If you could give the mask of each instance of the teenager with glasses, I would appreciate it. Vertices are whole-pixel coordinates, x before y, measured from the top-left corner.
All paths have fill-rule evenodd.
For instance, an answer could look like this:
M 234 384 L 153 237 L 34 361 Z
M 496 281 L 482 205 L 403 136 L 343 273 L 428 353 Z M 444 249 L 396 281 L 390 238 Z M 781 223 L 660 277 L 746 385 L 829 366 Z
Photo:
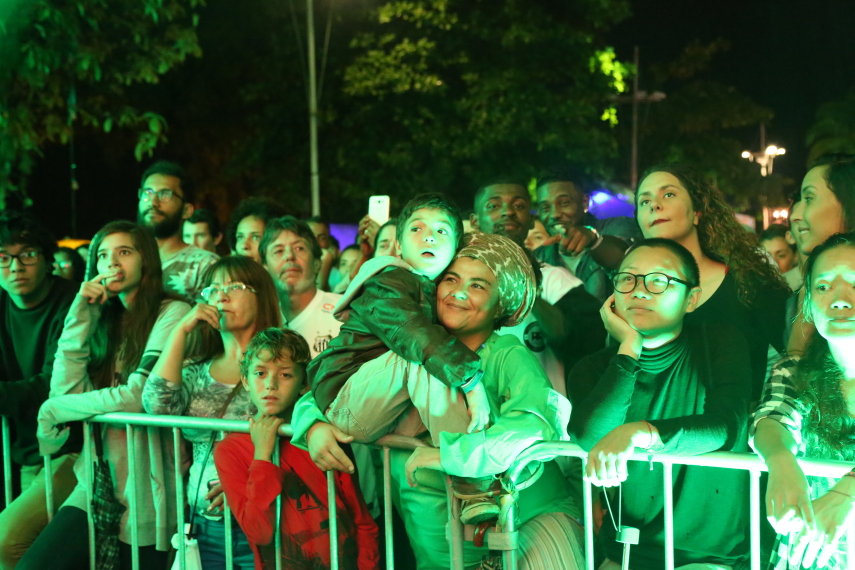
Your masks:
M 192 303 L 200 291 L 202 277 L 207 269 L 220 257 L 214 253 L 185 243 L 182 238 L 183 222 L 191 217 L 194 212 L 195 186 L 187 172 L 179 165 L 168 161 L 158 161 L 150 166 L 143 175 L 138 195 L 138 223 L 151 229 L 157 240 L 162 267 L 164 289 Z
M 47 230 L 33 218 L 13 212 L 0 218 L 0 414 L 8 418 L 12 429 L 11 456 L 15 471 L 20 469 L 20 494 L 0 515 L 0 569 L 12 569 L 48 522 L 46 512 L 44 463 L 39 454 L 36 436 L 36 417 L 38 409 L 47 397 L 58 342 L 66 315 L 76 293 L 76 285 L 51 275 L 49 263 L 56 248 L 56 242 Z M 54 497 L 59 502 L 64 501 L 76 483 L 72 468 L 74 456 L 59 454 L 52 463 Z M 62 451 L 79 450 L 79 440 L 75 449 L 70 445 Z
M 282 326 L 276 290 L 271 278 L 261 265 L 247 257 L 235 256 L 218 260 L 206 273 L 200 301 L 173 330 L 144 390 L 143 405 L 148 413 L 242 420 L 248 420 L 257 412 L 247 392 L 241 389 L 240 363 L 247 346 L 257 331 Z M 184 438 L 193 444 L 193 462 L 189 471 L 187 500 L 193 516 L 203 567 L 207 570 L 225 568 L 225 523 L 223 515 L 223 490 L 215 467 L 212 444 L 223 435 L 218 433 L 213 437 L 211 431 L 183 429 Z M 253 553 L 237 522 L 232 522 L 234 567 L 246 570 L 254 568 Z M 187 346 L 197 347 L 190 355 Z
M 87 276 L 72 304 L 59 341 L 50 384 L 50 397 L 38 411 L 38 438 L 42 455 L 59 452 L 69 437 L 68 424 L 111 412 L 142 413 L 142 389 L 170 331 L 190 309 L 188 305 L 172 298 L 163 291 L 160 262 L 155 239 L 149 230 L 131 222 L 110 222 L 95 235 L 91 244 Z M 127 431 L 124 426 L 92 425 L 95 438 L 103 441 L 103 458 L 111 467 L 110 482 L 90 505 L 86 473 L 89 467 L 80 455 L 73 468 L 79 482 L 19 564 L 18 569 L 81 568 L 89 562 L 87 511 L 92 509 L 94 517 L 104 515 L 103 503 L 120 503 L 121 512 L 115 533 L 97 531 L 96 538 L 112 554 L 99 556 L 99 564 L 115 563 L 118 568 L 131 568 L 131 532 L 127 510 L 132 494 L 136 496 L 141 568 L 154 568 L 165 563 L 176 519 L 174 459 L 171 431 L 154 428 L 137 428 L 134 432 L 136 470 L 139 474 L 135 491 L 128 487 Z
M 631 567 L 635 570 L 658 570 L 664 567 L 664 510 L 662 465 L 627 461 L 633 453 L 695 455 L 719 450 L 746 451 L 750 369 L 745 337 L 730 325 L 689 324 L 686 316 L 696 310 L 703 293 L 698 265 L 690 251 L 672 239 L 646 239 L 630 249 L 613 280 L 614 292 L 600 310 L 606 330 L 618 344 L 585 358 L 569 373 L 568 386 L 574 409 L 569 425 L 580 446 L 589 451 L 586 476 L 595 484 L 606 487 L 622 486 L 620 493 L 609 494 L 608 506 L 615 520 L 640 530 L 640 543 L 631 550 Z M 688 565 L 697 570 L 733 570 L 746 567 L 748 552 L 748 476 L 741 471 L 674 465 L 673 474 L 674 555 L 676 568 Z M 599 535 L 606 557 L 599 570 L 618 570 L 624 546 L 616 542 L 611 515 L 606 514 Z
M 636 219 L 645 238 L 667 238 L 678 242 L 691 252 L 699 267 L 701 292 L 695 310 L 687 315 L 687 323 L 728 323 L 737 327 L 747 339 L 751 359 L 751 401 L 758 401 L 768 367 L 784 349 L 784 332 L 786 321 L 786 302 L 790 292 L 775 266 L 768 261 L 754 236 L 740 225 L 719 191 L 696 174 L 681 167 L 669 165 L 651 168 L 642 178 L 636 196 Z

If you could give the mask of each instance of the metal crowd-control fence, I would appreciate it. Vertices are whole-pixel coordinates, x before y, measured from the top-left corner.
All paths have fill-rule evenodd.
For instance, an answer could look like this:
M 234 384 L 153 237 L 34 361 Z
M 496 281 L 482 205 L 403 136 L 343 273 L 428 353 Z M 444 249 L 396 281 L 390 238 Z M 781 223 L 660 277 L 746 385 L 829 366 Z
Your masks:
M 761 567 L 760 552 L 760 474 L 767 469 L 762 460 L 754 454 L 721 452 L 696 456 L 652 455 L 652 461 L 663 464 L 663 490 L 665 513 L 665 556 L 666 570 L 674 570 L 673 488 L 671 483 L 673 464 L 747 470 L 750 477 L 750 519 L 751 569 L 757 570 Z M 175 448 L 176 498 L 179 530 L 184 527 L 184 501 L 179 449 L 181 428 L 248 433 L 248 422 L 174 416 L 116 413 L 91 418 L 93 422 L 124 426 L 128 429 L 129 487 L 134 490 L 134 446 L 133 429 L 141 425 L 172 429 Z M 394 569 L 390 458 L 390 448 L 411 449 L 424 444 L 412 438 L 387 436 L 375 443 L 383 449 L 386 567 L 390 570 Z M 505 476 L 507 484 L 514 485 L 529 463 L 547 460 L 560 456 L 580 457 L 584 462 L 588 454 L 575 444 L 564 442 L 541 442 L 530 447 L 520 454 Z M 593 499 L 592 485 L 585 480 L 583 489 L 586 570 L 594 570 Z M 798 459 L 803 471 L 808 476 L 841 478 L 852 467 L 844 462 Z M 330 526 L 331 562 L 333 570 L 338 568 L 335 487 L 332 473 L 327 473 Z M 3 460 L 5 480 L 6 506 L 12 501 L 11 464 L 8 420 L 2 417 Z M 135 517 L 137 506 L 132 492 L 129 507 L 134 570 L 139 569 L 138 538 Z M 92 481 L 91 424 L 87 422 L 84 431 L 84 452 L 88 481 Z M 46 489 L 49 517 L 54 511 L 50 459 L 45 457 Z M 228 568 L 232 565 L 230 512 L 226 503 L 226 555 Z M 277 498 L 276 533 L 277 568 L 281 568 L 281 540 L 278 527 L 281 511 L 281 500 Z M 855 525 L 847 529 L 847 560 L 855 560 Z M 504 555 L 505 570 L 518 570 L 517 550 L 507 550 Z M 462 551 L 452 543 L 452 569 L 463 568 Z M 516 532 L 515 507 L 512 508 L 503 532 L 511 534 Z M 89 532 L 90 552 L 94 552 L 94 529 L 89 512 Z M 648 454 L 634 454 L 630 460 L 651 461 Z M 291 436 L 290 426 L 281 426 L 279 436 Z M 182 539 L 179 550 L 179 559 L 184 569 L 184 548 Z M 91 567 L 95 567 L 94 557 L 90 557 Z
M 663 468 L 664 523 L 665 529 L 665 570 L 674 570 L 674 538 L 672 465 L 684 465 L 747 470 L 750 476 L 750 540 L 751 570 L 759 570 L 762 564 L 760 550 L 760 474 L 768 469 L 762 459 L 756 455 L 747 453 L 715 452 L 697 456 L 689 456 L 634 454 L 630 460 L 661 463 Z M 572 456 L 582 458 L 584 468 L 588 453 L 575 444 L 564 442 L 541 442 L 530 447 L 520 454 L 505 476 L 507 482 L 513 486 L 524 471 L 527 465 L 533 462 L 547 460 L 559 456 Z M 585 480 L 583 490 L 585 545 L 587 570 L 594 570 L 594 536 L 592 484 Z M 830 477 L 839 478 L 852 469 L 850 464 L 846 462 L 799 459 L 799 463 L 806 476 Z M 847 547 L 847 559 L 850 565 L 855 558 L 855 524 L 847 529 L 846 541 Z M 505 551 L 504 570 L 517 570 L 517 551 Z M 504 532 L 513 532 L 515 528 L 513 506 Z
M 175 460 L 174 465 L 177 508 L 177 529 L 184 529 L 184 496 L 180 449 L 182 429 L 210 430 L 237 433 L 249 433 L 249 423 L 244 421 L 160 415 L 121 413 L 111 413 L 94 417 L 84 424 L 84 459 L 86 466 L 87 494 L 90 505 L 93 475 L 92 422 L 124 427 L 127 431 L 128 477 L 126 488 L 131 489 L 128 503 L 128 518 L 133 570 L 139 570 L 139 546 L 136 493 L 136 455 L 134 430 L 140 427 L 156 427 L 172 430 Z M 374 443 L 383 449 L 386 569 L 394 570 L 391 486 L 390 447 L 398 449 L 413 449 L 427 444 L 413 438 L 389 435 Z M 336 494 L 334 472 L 327 472 L 331 570 L 339 570 L 337 530 Z M 231 568 L 233 564 L 231 514 L 228 503 L 224 501 L 225 541 L 226 568 Z M 45 457 L 45 480 L 48 517 L 52 518 L 55 508 L 53 496 L 50 457 Z M 281 570 L 281 535 L 279 531 L 279 523 L 281 515 L 281 495 L 277 497 L 275 528 L 276 569 Z M 90 560 L 90 568 L 95 569 L 95 531 L 91 507 L 88 511 L 88 529 Z M 8 455 L 8 427 L 3 417 L 4 465 L 10 472 L 11 464 Z M 177 554 L 181 570 L 185 569 L 185 545 L 182 535 Z M 290 437 L 292 433 L 291 425 L 282 425 L 277 433 L 281 436 Z M 275 446 L 273 461 L 278 465 L 279 446 Z M 7 506 L 10 501 L 11 491 L 7 475 Z

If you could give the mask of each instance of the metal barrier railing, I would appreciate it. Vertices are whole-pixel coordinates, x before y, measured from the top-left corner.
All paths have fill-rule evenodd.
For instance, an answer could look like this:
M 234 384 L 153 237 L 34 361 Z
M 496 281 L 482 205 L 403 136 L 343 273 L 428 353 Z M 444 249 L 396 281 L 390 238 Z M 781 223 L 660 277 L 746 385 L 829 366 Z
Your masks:
M 696 456 L 653 455 L 651 461 L 663 464 L 663 481 L 666 570 L 674 569 L 674 547 L 672 465 L 687 465 L 746 470 L 750 477 L 750 536 L 751 570 L 759 570 L 762 564 L 760 557 L 760 474 L 768 469 L 760 457 L 747 453 L 715 452 Z M 184 497 L 179 448 L 181 444 L 181 428 L 249 433 L 249 424 L 243 421 L 143 414 L 113 413 L 91 418 L 91 422 L 121 426 L 127 428 L 129 485 L 135 484 L 135 455 L 133 430 L 142 426 L 166 428 L 172 430 L 175 460 L 177 529 L 184 528 Z M 412 438 L 390 435 L 375 442 L 383 451 L 386 569 L 394 570 L 392 517 L 390 449 L 412 449 L 425 443 Z M 588 453 L 576 445 L 566 442 L 541 442 L 530 447 L 520 454 L 505 476 L 507 483 L 513 486 L 530 463 L 565 456 L 580 457 L 585 463 Z M 593 495 L 591 482 L 585 481 L 583 487 L 585 546 L 587 570 L 594 570 Z M 841 477 L 852 468 L 849 463 L 833 461 L 798 459 L 799 463 L 806 476 Z M 331 568 L 338 569 L 337 519 L 333 472 L 328 472 L 327 480 L 330 526 Z M 2 416 L 3 461 L 5 478 L 6 506 L 12 501 L 9 421 Z M 136 496 L 132 491 L 129 503 L 129 514 L 133 570 L 139 570 Z M 92 425 L 87 421 L 84 426 L 84 456 L 87 480 L 92 481 Z M 54 512 L 50 458 L 45 456 L 46 492 L 49 518 Z M 233 560 L 231 548 L 231 512 L 226 502 L 224 514 L 226 522 L 226 566 L 231 567 Z M 281 568 L 281 537 L 278 526 L 281 514 L 281 498 L 277 498 L 275 543 L 278 569 Z M 847 560 L 855 560 L 855 525 L 847 529 Z M 506 550 L 504 557 L 505 570 L 518 570 L 517 550 Z M 452 569 L 463 568 L 462 551 L 457 544 L 452 544 Z M 501 531 L 512 534 L 516 531 L 515 506 L 512 506 L 506 523 Z M 91 509 L 88 510 L 90 552 L 95 552 L 95 539 Z M 630 460 L 648 462 L 652 457 L 647 454 L 634 454 Z M 181 539 L 178 552 L 180 564 L 184 569 L 184 541 Z M 290 426 L 282 425 L 278 435 L 289 437 L 293 435 Z M 273 459 L 278 465 L 278 445 Z M 95 567 L 94 556 L 90 556 L 91 568 Z M 454 532 L 456 540 L 460 540 L 460 532 Z M 91 485 L 87 485 L 87 493 L 91 493 Z
M 663 481 L 666 570 L 674 570 L 674 542 L 672 465 L 686 465 L 745 470 L 749 471 L 750 479 L 749 505 L 750 513 L 750 540 L 751 570 L 759 570 L 763 562 L 760 557 L 760 474 L 768 468 L 759 456 L 748 453 L 715 452 L 696 456 L 654 455 L 635 453 L 630 460 L 647 462 L 651 461 L 663 464 Z M 531 462 L 547 460 L 559 456 L 574 456 L 582 459 L 584 470 L 588 453 L 577 445 L 566 442 L 541 442 L 530 447 L 520 454 L 505 476 L 507 483 L 514 486 L 525 469 Z M 585 479 L 583 488 L 585 544 L 587 570 L 594 570 L 594 536 L 592 484 Z M 806 476 L 831 477 L 841 477 L 853 468 L 849 462 L 799 459 L 799 463 Z M 855 524 L 847 529 L 847 559 L 850 565 L 855 559 Z M 517 551 L 506 551 L 504 559 L 504 570 L 517 570 Z M 515 531 L 514 508 L 512 506 L 504 532 Z

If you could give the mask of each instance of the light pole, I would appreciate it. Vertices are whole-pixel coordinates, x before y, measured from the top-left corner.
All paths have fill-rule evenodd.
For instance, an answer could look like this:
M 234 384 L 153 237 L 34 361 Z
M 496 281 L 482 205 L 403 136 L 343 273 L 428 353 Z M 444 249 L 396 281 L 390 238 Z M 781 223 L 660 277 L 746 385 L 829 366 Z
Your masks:
M 742 152 L 741 156 L 749 161 L 758 163 L 761 168 L 761 176 L 766 176 L 772 174 L 773 168 L 774 158 L 785 154 L 787 149 L 773 145 L 765 146 L 765 125 L 761 123 L 760 130 L 760 146 L 762 150 L 754 152 L 746 150 Z
M 307 31 L 309 79 L 309 109 L 310 131 L 310 163 L 311 185 L 312 216 L 320 216 L 319 162 L 318 157 L 318 114 L 315 43 L 313 8 L 313 0 L 306 0 L 307 12 Z

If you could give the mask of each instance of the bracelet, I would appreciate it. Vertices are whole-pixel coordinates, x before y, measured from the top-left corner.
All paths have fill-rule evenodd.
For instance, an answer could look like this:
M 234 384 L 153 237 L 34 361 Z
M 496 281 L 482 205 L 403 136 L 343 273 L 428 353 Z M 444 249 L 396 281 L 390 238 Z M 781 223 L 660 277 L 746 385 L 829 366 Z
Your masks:
M 480 382 L 484 374 L 484 370 L 478 370 L 477 373 L 461 385 L 460 388 L 464 394 L 468 393 L 476 387 Z
M 589 247 L 587 248 L 589 251 L 597 248 L 602 242 L 604 238 L 600 234 L 594 227 L 590 226 L 585 226 L 585 228 L 592 232 L 596 239 L 594 243 Z
M 829 489 L 829 493 L 830 492 L 842 495 L 851 499 L 855 500 L 855 496 L 844 493 L 833 489 Z

